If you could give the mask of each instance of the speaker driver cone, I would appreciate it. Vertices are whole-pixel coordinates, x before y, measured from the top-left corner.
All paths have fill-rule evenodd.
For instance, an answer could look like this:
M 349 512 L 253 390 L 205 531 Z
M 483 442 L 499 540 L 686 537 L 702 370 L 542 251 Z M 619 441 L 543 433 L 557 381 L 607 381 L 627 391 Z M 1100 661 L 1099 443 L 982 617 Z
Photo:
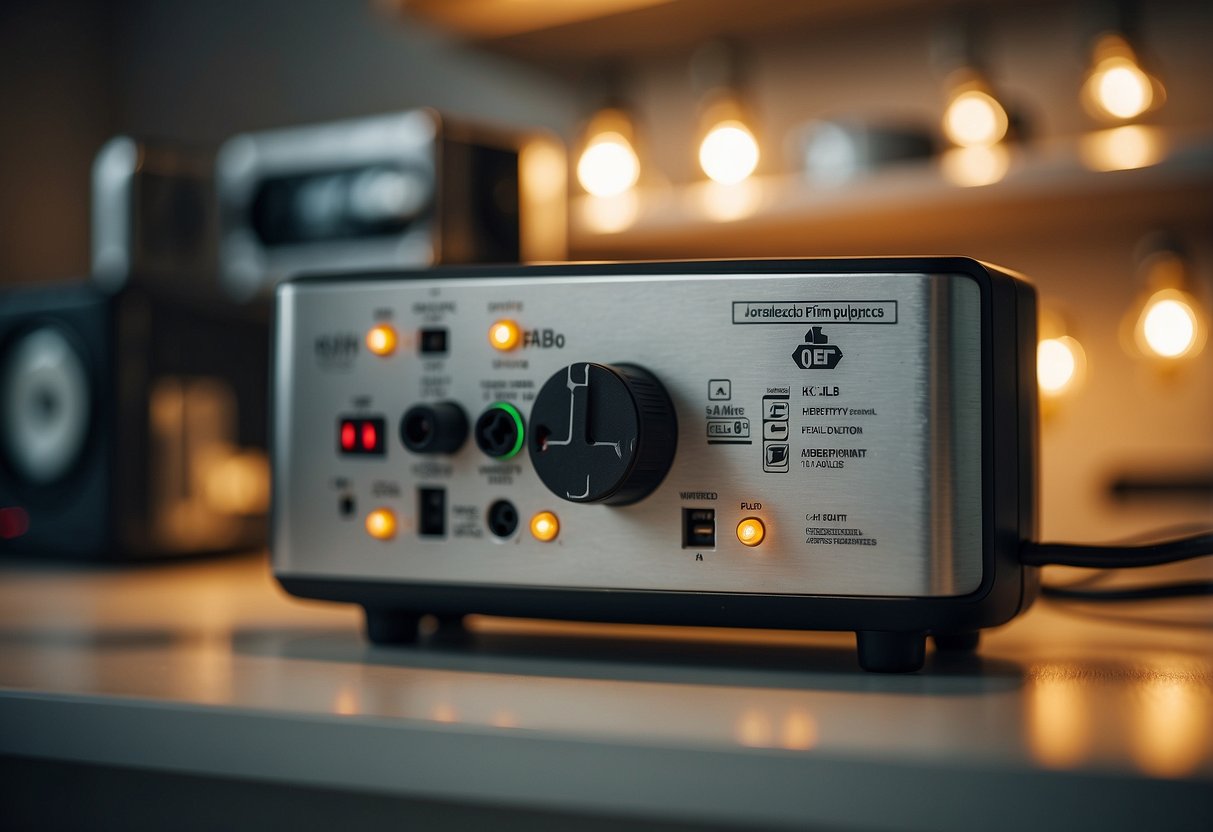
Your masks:
M 57 326 L 42 326 L 19 337 L 0 359 L 0 449 L 15 474 L 35 485 L 51 484 L 65 475 L 79 458 L 86 442 L 90 418 L 90 384 L 84 360 L 75 346 Z

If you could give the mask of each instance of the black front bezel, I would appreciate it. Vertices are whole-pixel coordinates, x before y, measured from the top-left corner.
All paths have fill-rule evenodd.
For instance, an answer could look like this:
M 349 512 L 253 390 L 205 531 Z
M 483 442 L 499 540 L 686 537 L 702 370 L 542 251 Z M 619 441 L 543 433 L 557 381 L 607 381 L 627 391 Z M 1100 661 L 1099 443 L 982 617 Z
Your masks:
M 299 597 L 358 603 L 369 609 L 445 615 L 478 614 L 594 621 L 792 629 L 930 631 L 975 629 L 1004 623 L 1031 602 L 1033 574 L 1019 564 L 1018 549 L 1034 518 L 1034 505 L 1020 505 L 1024 497 L 1034 501 L 1035 458 L 1034 415 L 1021 413 L 1035 404 L 1033 373 L 1035 342 L 1025 343 L 1025 335 L 1035 327 L 1034 289 L 1016 275 L 965 257 L 907 257 L 899 258 L 830 258 L 807 260 L 766 260 L 600 263 L 541 266 L 468 266 L 341 276 L 307 275 L 288 282 L 303 285 L 341 280 L 390 280 L 510 277 L 566 279 L 570 277 L 612 275 L 737 275 L 857 273 L 960 275 L 974 280 L 979 287 L 981 308 L 983 577 L 974 593 L 951 597 L 814 596 L 716 592 L 415 583 L 275 574 L 284 589 Z M 272 529 L 276 529 L 279 500 L 275 499 Z M 276 318 L 281 304 L 281 287 L 276 299 Z
M 32 483 L 19 474 L 7 459 L 0 459 L 0 503 L 21 506 L 29 512 L 29 530 L 20 537 L 0 542 L 0 552 L 24 555 L 63 554 L 82 559 L 102 558 L 112 543 L 115 524 L 109 478 L 114 459 L 112 440 L 115 421 L 111 398 L 103 394 L 112 385 L 112 339 L 109 332 L 111 305 L 108 298 L 83 281 L 41 286 L 12 287 L 0 294 L 0 348 L 5 354 L 20 337 L 44 326 L 53 326 L 73 345 L 84 365 L 89 384 L 88 433 L 75 462 L 58 479 L 47 483 Z

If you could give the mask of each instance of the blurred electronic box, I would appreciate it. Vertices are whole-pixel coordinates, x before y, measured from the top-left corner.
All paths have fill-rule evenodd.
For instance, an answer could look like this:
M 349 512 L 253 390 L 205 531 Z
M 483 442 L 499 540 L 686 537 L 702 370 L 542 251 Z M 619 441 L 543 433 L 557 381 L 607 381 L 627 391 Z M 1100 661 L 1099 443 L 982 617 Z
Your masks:
M 107 560 L 210 553 L 265 544 L 270 487 L 266 450 L 269 299 L 274 283 L 296 272 L 563 258 L 565 251 L 565 157 L 560 144 L 548 138 L 453 124 L 427 109 L 406 113 L 237 136 L 223 145 L 218 155 L 118 136 L 103 146 L 94 163 L 92 187 L 92 276 L 86 281 L 0 290 L 0 552 Z

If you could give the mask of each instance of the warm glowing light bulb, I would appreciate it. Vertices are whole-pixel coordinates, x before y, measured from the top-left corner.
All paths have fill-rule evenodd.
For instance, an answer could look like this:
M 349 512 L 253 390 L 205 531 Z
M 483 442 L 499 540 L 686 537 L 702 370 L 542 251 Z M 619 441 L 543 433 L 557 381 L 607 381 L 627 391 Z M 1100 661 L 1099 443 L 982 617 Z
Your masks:
M 373 537 L 379 540 L 389 540 L 395 536 L 397 525 L 395 515 L 389 508 L 378 508 L 368 514 L 365 523 L 366 531 Z
M 1085 104 L 1094 115 L 1111 120 L 1130 120 L 1161 104 L 1165 98 L 1165 91 L 1161 84 L 1142 69 L 1132 46 L 1120 33 L 1110 32 L 1101 36 L 1095 44 L 1091 70 L 1084 84 L 1083 95 Z
M 492 347 L 501 351 L 508 351 L 513 349 L 519 344 L 521 337 L 521 332 L 517 323 L 511 320 L 501 320 L 494 323 L 489 329 L 489 341 Z
M 970 89 L 959 93 L 952 99 L 945 113 L 943 127 L 946 135 L 954 143 L 963 147 L 994 144 L 1003 139 L 1007 132 L 1009 124 L 1007 113 L 1000 103 L 991 95 L 979 89 Z
M 1108 114 L 1121 119 L 1134 118 L 1147 110 L 1152 102 L 1153 94 L 1149 77 L 1134 63 L 1126 58 L 1115 58 L 1107 61 L 1093 74 L 1092 83 L 1096 103 Z
M 703 139 L 699 151 L 699 160 L 701 168 L 710 179 L 725 185 L 737 184 L 750 176 L 756 168 L 759 158 L 759 149 L 753 134 L 741 121 L 729 120 L 716 124 Z
M 1079 367 L 1079 358 L 1077 352 L 1077 343 L 1073 338 L 1063 337 L 1042 340 L 1038 345 L 1037 362 L 1038 383 L 1042 393 L 1049 395 L 1058 395 L 1066 391 L 1074 381 Z
M 392 326 L 385 324 L 379 324 L 368 331 L 365 339 L 367 347 L 373 354 L 384 357 L 392 354 L 397 346 L 397 334 Z
M 1199 322 L 1193 307 L 1181 298 L 1164 291 L 1157 293 L 1147 302 L 1141 318 L 1141 333 L 1147 349 L 1162 358 L 1178 358 L 1187 354 L 1197 342 Z
M 549 511 L 542 511 L 533 516 L 530 523 L 530 529 L 533 536 L 541 542 L 549 542 L 555 539 L 559 532 L 559 521 L 555 514 Z
M 738 540 L 744 545 L 748 547 L 754 547 L 759 545 L 763 540 L 765 536 L 765 527 L 760 519 L 753 517 L 749 517 L 740 521 L 736 531 Z
M 631 144 L 623 134 L 611 131 L 598 134 L 588 142 L 577 164 L 577 178 L 582 187 L 590 194 L 597 197 L 612 197 L 624 193 L 634 186 L 638 180 L 640 167 L 638 157 Z

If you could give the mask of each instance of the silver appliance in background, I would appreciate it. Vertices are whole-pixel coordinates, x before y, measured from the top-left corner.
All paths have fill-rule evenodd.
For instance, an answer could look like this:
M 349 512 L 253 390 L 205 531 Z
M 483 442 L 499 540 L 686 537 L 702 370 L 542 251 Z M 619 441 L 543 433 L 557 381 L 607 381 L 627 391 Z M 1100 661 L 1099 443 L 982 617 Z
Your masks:
M 93 161 L 91 189 L 91 278 L 99 289 L 113 293 L 132 283 L 158 288 L 179 297 L 219 298 L 220 294 L 217 282 L 217 223 L 213 183 L 214 153 L 164 142 L 142 141 L 120 134 L 103 145 Z
M 220 273 L 226 295 L 238 301 L 264 295 L 280 280 L 302 271 L 368 270 L 447 263 L 511 263 L 565 258 L 566 190 L 564 149 L 551 137 L 474 126 L 450 119 L 427 108 L 400 113 L 239 135 L 228 140 L 218 152 L 216 170 L 220 223 Z
M 915 162 L 924 163 L 937 153 L 939 143 L 930 131 L 918 125 L 882 123 L 856 118 L 841 118 L 829 120 L 813 120 L 797 130 L 794 144 L 806 177 L 816 186 L 838 186 L 891 167 Z

